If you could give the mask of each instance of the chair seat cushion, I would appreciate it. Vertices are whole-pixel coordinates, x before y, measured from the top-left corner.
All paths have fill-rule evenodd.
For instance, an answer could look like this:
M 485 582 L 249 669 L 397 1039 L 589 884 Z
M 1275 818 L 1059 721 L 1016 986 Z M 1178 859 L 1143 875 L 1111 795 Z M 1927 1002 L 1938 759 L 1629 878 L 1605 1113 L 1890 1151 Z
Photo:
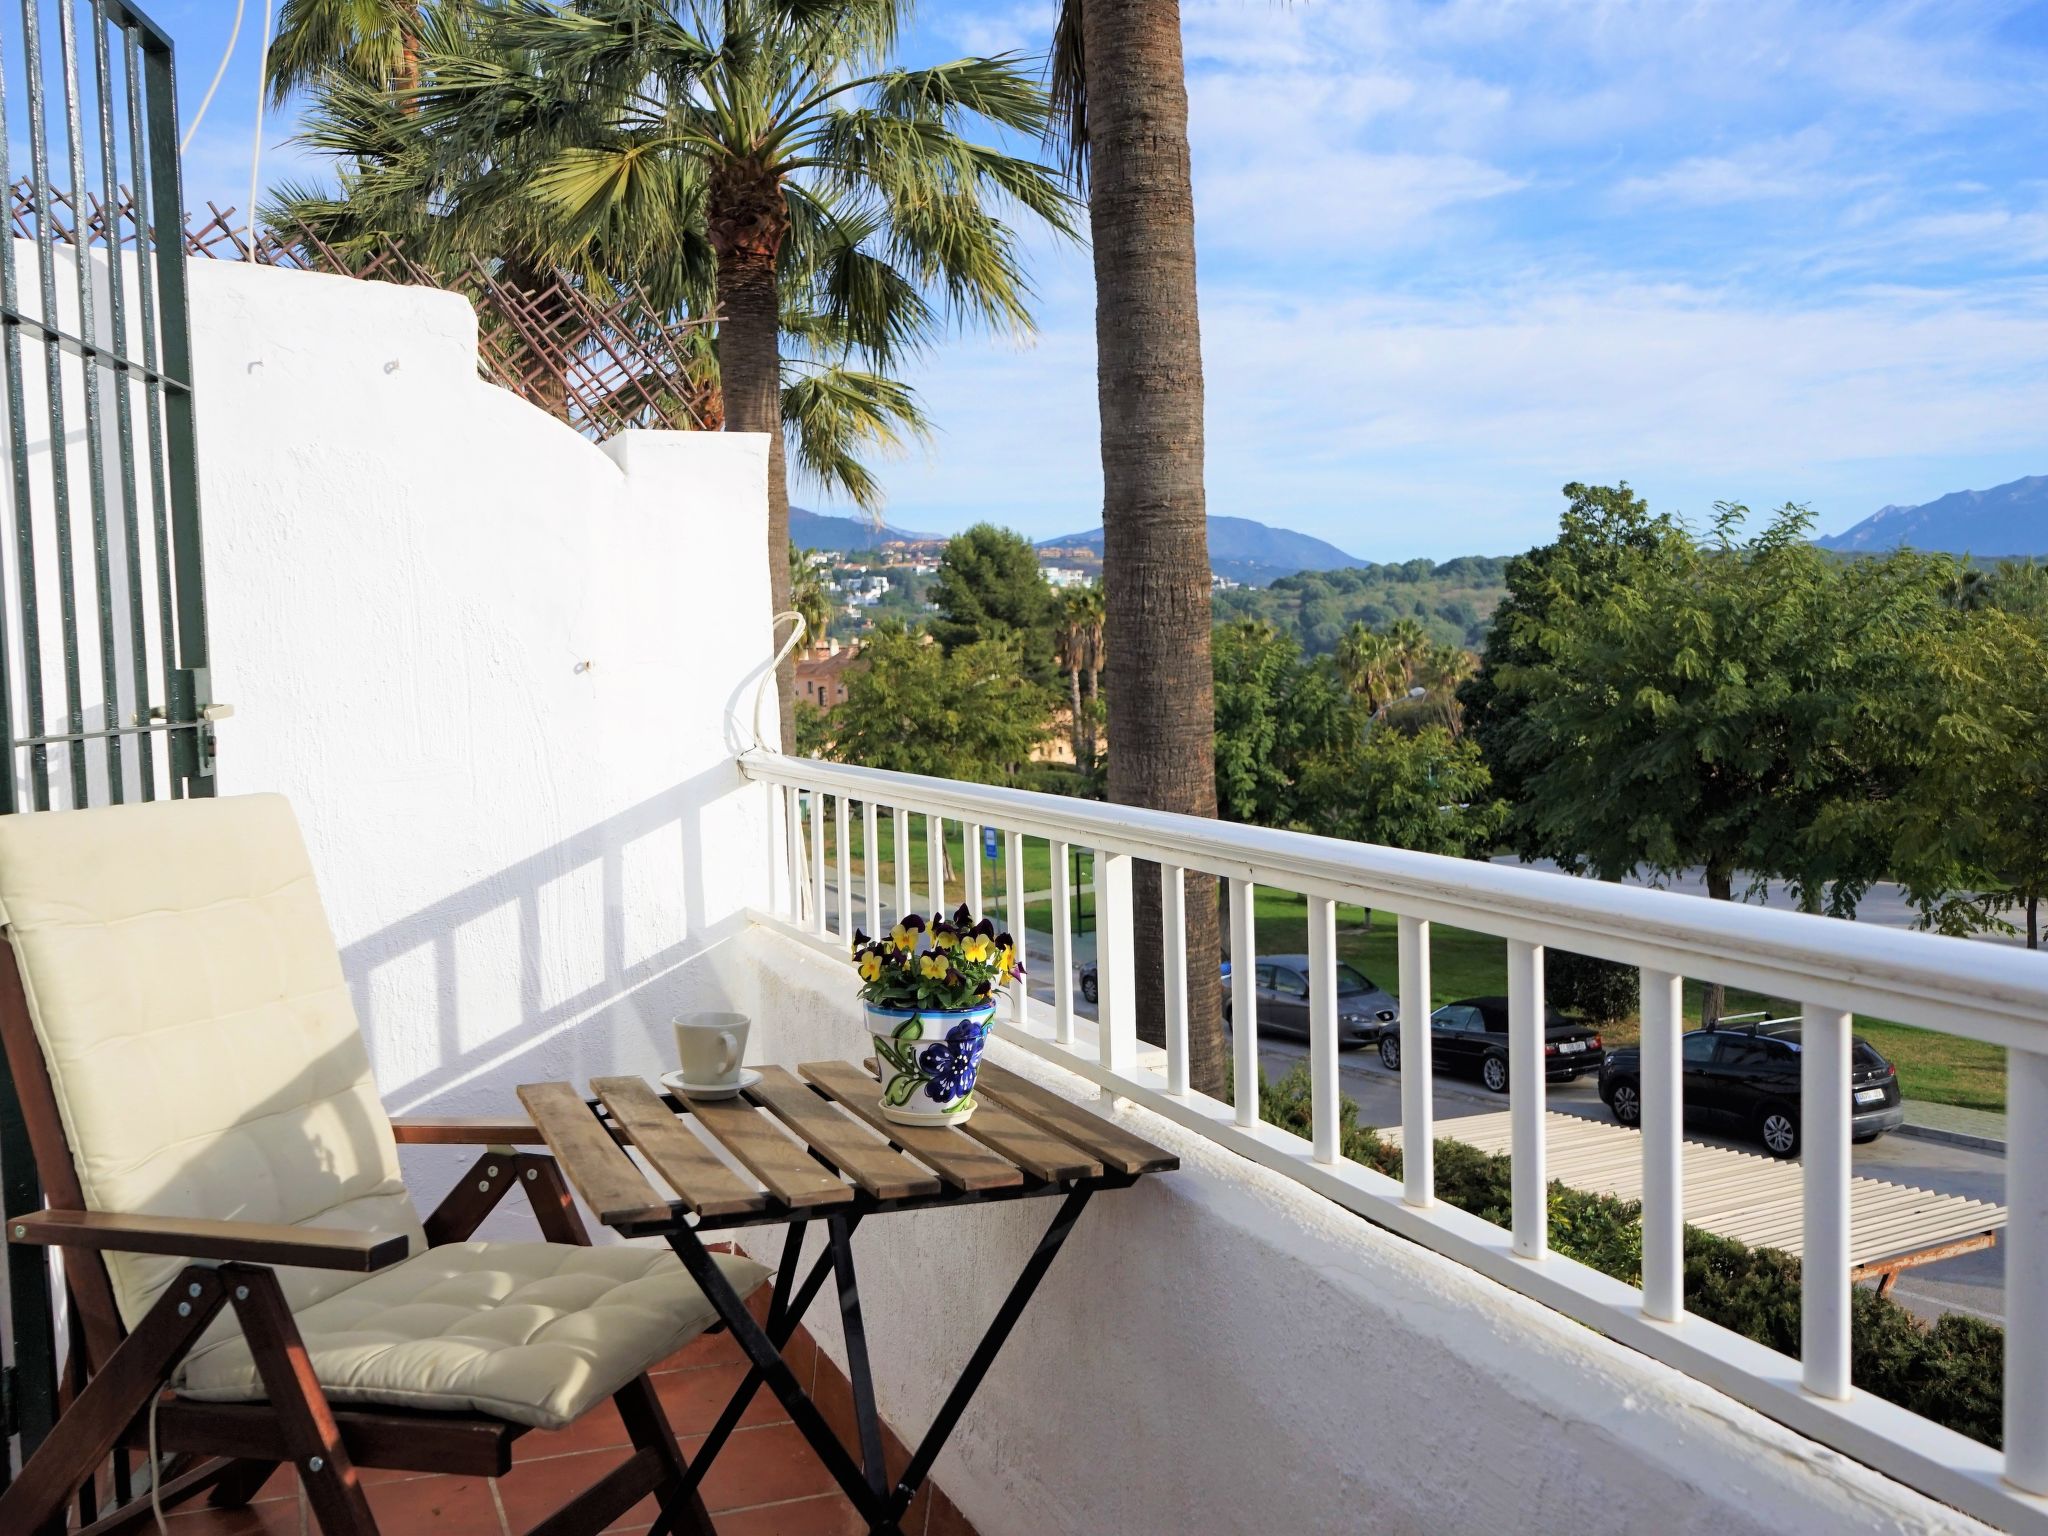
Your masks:
M 294 1314 L 316 1377 L 332 1402 L 480 1413 L 539 1428 L 561 1428 L 697 1335 L 715 1320 L 714 1309 L 673 1253 L 663 1249 L 484 1241 L 433 1247 Z M 245 1339 L 236 1331 L 194 1351 L 175 1382 L 181 1396 L 205 1401 L 248 1401 L 266 1397 Z M 718 1265 L 740 1296 L 751 1292 L 769 1272 L 741 1255 L 718 1255 Z

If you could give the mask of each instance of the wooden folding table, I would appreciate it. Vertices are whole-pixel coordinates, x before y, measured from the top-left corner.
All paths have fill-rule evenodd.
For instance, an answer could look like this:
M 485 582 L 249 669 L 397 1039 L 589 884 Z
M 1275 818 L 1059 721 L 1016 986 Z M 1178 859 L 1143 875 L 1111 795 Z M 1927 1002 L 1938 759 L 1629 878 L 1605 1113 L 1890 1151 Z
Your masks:
M 689 1487 L 696 1487 L 760 1386 L 770 1388 L 874 1533 L 894 1532 L 946 1441 L 1093 1194 L 1179 1167 L 1177 1157 L 1012 1072 L 986 1060 L 980 1066 L 976 1113 L 962 1126 L 910 1127 L 883 1118 L 874 1075 L 847 1061 L 759 1068 L 761 1079 L 740 1097 L 723 1100 L 678 1099 L 635 1077 L 596 1078 L 588 1099 L 566 1081 L 522 1086 L 518 1095 L 569 1180 L 598 1219 L 624 1236 L 658 1236 L 668 1241 L 746 1353 L 752 1368 L 689 1466 Z M 888 1482 L 851 1243 L 853 1231 L 872 1216 L 1058 1196 L 1056 1212 L 893 1487 Z M 840 1306 L 860 1449 L 858 1466 L 797 1381 L 781 1353 L 830 1274 Z M 756 1320 L 713 1261 L 704 1241 L 711 1233 L 775 1223 L 789 1223 L 765 1324 Z M 814 1219 L 826 1223 L 827 1246 L 799 1283 L 796 1273 L 805 1234 Z M 630 1145 L 675 1194 L 662 1195 L 624 1150 Z

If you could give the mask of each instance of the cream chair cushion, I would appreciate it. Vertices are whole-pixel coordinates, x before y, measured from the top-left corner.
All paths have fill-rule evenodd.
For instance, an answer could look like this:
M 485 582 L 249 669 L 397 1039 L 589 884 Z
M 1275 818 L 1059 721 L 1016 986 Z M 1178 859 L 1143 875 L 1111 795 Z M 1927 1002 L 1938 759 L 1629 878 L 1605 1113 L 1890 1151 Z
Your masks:
M 296 1320 L 318 1379 L 332 1402 L 480 1412 L 544 1429 L 564 1426 L 703 1330 L 715 1317 L 709 1302 L 668 1249 L 473 1242 L 435 1247 L 296 1313 Z M 182 1395 L 215 1402 L 264 1397 L 249 1349 L 238 1335 L 195 1350 L 176 1383 Z M 744 1257 L 719 1256 L 718 1264 L 741 1295 L 755 1288 L 767 1271 Z
M 88 1210 L 306 1225 L 406 1234 L 415 1249 L 425 1247 L 302 838 L 284 798 L 259 795 L 0 817 L 0 917 L 12 942 Z M 176 1257 L 106 1255 L 123 1322 L 133 1327 L 182 1264 Z M 294 1310 L 360 1282 L 362 1276 L 294 1269 L 280 1275 Z

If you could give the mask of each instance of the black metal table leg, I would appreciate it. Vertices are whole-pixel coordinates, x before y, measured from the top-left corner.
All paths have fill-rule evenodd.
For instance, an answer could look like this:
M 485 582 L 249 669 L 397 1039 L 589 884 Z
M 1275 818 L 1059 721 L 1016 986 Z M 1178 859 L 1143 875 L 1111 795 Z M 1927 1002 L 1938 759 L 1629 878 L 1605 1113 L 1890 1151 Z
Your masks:
M 1063 1246 L 1094 1190 L 1086 1184 L 1068 1194 L 911 1457 L 888 1505 L 891 1522 L 901 1519 L 971 1399 Z
M 693 1229 L 683 1228 L 668 1235 L 669 1243 L 801 1433 L 873 1531 L 886 1532 L 897 1523 L 883 1496 L 871 1487 L 808 1394 L 799 1385 L 781 1353 L 735 1291 Z
M 828 1220 L 829 1248 L 832 1256 L 848 1359 L 848 1373 L 864 1471 L 870 1486 L 879 1497 L 888 1493 L 883 1444 L 850 1241 L 851 1229 L 845 1218 L 835 1216 Z

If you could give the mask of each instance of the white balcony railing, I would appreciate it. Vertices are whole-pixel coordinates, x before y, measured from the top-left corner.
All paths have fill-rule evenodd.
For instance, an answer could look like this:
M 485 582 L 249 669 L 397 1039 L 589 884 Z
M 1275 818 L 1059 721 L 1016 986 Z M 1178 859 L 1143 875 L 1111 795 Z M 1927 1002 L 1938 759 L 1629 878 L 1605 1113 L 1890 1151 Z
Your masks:
M 983 903 L 980 858 L 970 856 L 951 891 L 940 859 L 945 822 L 960 821 L 970 850 L 989 826 L 1002 832 L 1005 921 L 1021 936 L 1025 837 L 1045 838 L 1051 847 L 1052 1004 L 1019 997 L 998 1030 L 1007 1039 L 1349 1208 L 1742 1400 L 1786 1425 L 1997 1526 L 2048 1533 L 2048 985 L 2048 961 L 2026 951 L 1287 832 L 756 752 L 740 759 L 743 772 L 777 791 L 779 911 L 760 916 L 844 953 L 855 926 L 882 933 L 898 912 Z M 2009 1054 L 2004 1453 L 1850 1386 L 1849 1080 L 1852 1015 L 1859 1012 L 2006 1047 Z M 1690 974 L 1801 1004 L 1804 1242 L 1801 1358 L 1796 1361 L 1684 1310 L 1680 1071 L 1681 985 Z M 1641 969 L 1643 1285 L 1638 1289 L 1548 1250 L 1541 1022 L 1546 946 L 1621 962 Z M 1429 1016 L 1431 923 L 1498 936 L 1508 944 L 1513 1220 L 1508 1232 L 1434 1200 Z M 1340 901 L 1398 915 L 1403 1182 L 1339 1156 L 1335 911 Z M 1308 1141 L 1260 1120 L 1252 894 L 1260 885 L 1305 896 L 1311 961 L 1312 1138 Z M 1183 909 L 1189 870 L 1230 882 L 1235 1105 L 1189 1090 Z M 1164 1075 L 1138 1065 L 1132 897 L 1135 860 L 1156 863 L 1162 881 L 1164 953 L 1168 1000 Z M 1092 1048 L 1076 1021 L 1068 852 L 1078 846 L 1094 854 L 1099 1005 Z M 886 813 L 906 854 L 914 816 L 926 819 L 928 856 L 923 887 L 913 891 L 909 858 L 896 859 L 892 892 L 883 892 L 877 826 Z M 864 834 L 857 874 L 848 835 L 857 809 Z M 834 880 L 828 885 L 826 815 L 833 817 Z

